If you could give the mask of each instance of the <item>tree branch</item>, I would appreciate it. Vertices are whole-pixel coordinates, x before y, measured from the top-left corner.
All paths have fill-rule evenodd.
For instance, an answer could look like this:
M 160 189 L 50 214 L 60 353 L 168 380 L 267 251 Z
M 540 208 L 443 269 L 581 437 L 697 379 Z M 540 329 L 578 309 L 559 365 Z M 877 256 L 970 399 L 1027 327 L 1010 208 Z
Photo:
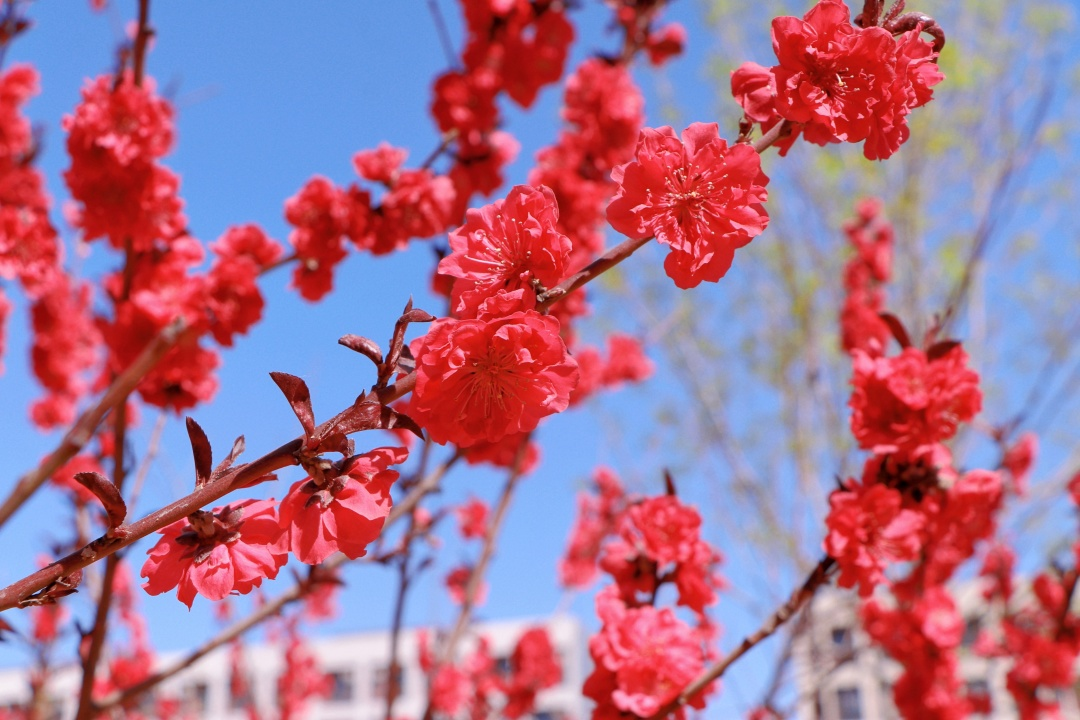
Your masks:
M 105 416 L 118 405 L 122 403 L 140 382 L 176 343 L 187 328 L 183 318 L 178 318 L 164 328 L 128 368 L 116 378 L 98 402 L 80 416 L 76 423 L 63 438 L 60 445 L 34 470 L 22 477 L 0 507 L 0 527 L 57 470 L 80 451 L 91 439 Z
M 826 556 L 815 567 L 801 586 L 793 592 L 789 599 L 768 618 L 757 631 L 745 638 L 735 650 L 710 667 L 691 683 L 675 698 L 663 706 L 649 720 L 660 720 L 687 703 L 714 681 L 722 676 L 731 665 L 754 647 L 769 637 L 806 604 L 819 588 L 829 582 L 835 563 L 833 558 Z

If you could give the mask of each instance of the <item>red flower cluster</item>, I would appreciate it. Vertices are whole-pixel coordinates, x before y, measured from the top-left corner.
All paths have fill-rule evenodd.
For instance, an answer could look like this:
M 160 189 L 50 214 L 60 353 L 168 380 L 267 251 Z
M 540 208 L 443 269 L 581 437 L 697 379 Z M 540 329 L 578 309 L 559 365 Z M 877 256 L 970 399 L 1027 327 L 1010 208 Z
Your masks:
M 141 576 L 147 579 L 142 587 L 153 596 L 178 587 L 178 599 L 190 608 L 197 593 L 211 600 L 220 600 L 233 593 L 245 594 L 260 586 L 264 578 L 273 579 L 287 560 L 287 550 L 281 542 L 283 531 L 278 522 L 273 500 L 246 500 L 211 512 L 199 511 L 160 530 L 163 537 L 148 552 L 149 557 L 142 569 Z
M 704 613 L 706 606 L 716 603 L 716 592 L 723 584 L 715 569 L 721 555 L 700 537 L 701 518 L 695 509 L 680 502 L 674 495 L 645 498 L 626 497 L 616 476 L 601 468 L 596 474 L 597 496 L 579 494 L 579 511 L 567 552 L 559 567 L 561 583 L 570 588 L 583 588 L 593 580 L 601 551 L 599 565 L 616 583 L 602 590 L 596 597 L 597 612 L 604 626 L 590 640 L 590 654 L 596 667 L 584 685 L 584 694 L 598 703 L 593 717 L 651 716 L 695 679 L 711 656 L 707 649 L 717 630 Z M 659 588 L 669 582 L 677 591 L 678 605 L 689 608 L 697 619 L 696 629 L 685 623 L 669 608 L 655 608 Z M 703 708 L 708 689 L 691 700 L 692 707 Z
M 589 650 L 596 667 L 585 683 L 583 693 L 597 703 L 593 718 L 621 717 L 624 712 L 643 718 L 649 717 L 674 698 L 701 673 L 710 655 L 706 649 L 711 636 L 686 624 L 668 608 L 658 609 L 649 605 L 630 607 L 621 599 L 615 587 L 608 587 L 598 594 L 596 600 L 597 613 L 603 625 L 599 633 L 590 638 Z M 688 702 L 691 707 L 703 709 L 707 688 Z M 685 708 L 681 707 L 672 715 L 677 718 L 685 718 Z
M 591 58 L 584 61 L 566 80 L 563 102 L 563 116 L 567 123 L 556 143 L 539 151 L 529 181 L 533 186 L 543 185 L 551 188 L 559 204 L 559 229 L 570 238 L 573 248 L 568 270 L 576 271 L 592 260 L 603 248 L 604 209 L 617 188 L 610 176 L 613 168 L 632 159 L 636 141 L 644 121 L 644 100 L 625 64 L 609 62 L 600 58 Z M 584 290 L 580 290 L 570 299 L 563 300 L 555 309 L 564 321 L 585 312 Z
M 973 701 L 963 693 L 956 650 L 964 632 L 964 623 L 951 596 L 942 586 L 930 587 L 906 607 L 890 610 L 874 599 L 870 601 L 862 609 L 862 621 L 869 636 L 903 665 L 904 671 L 894 686 L 894 702 L 903 717 L 922 720 L 964 720 L 974 709 Z
M 448 174 L 457 195 L 452 216 L 459 219 L 464 213 L 470 198 L 477 193 L 488 195 L 503 185 L 502 168 L 516 156 L 520 145 L 511 135 L 497 129 L 501 122 L 496 98 L 503 92 L 522 107 L 530 107 L 542 86 L 559 81 L 574 31 L 565 14 L 562 2 L 549 0 L 534 3 L 527 0 L 469 0 L 463 3 L 467 36 L 460 69 L 450 70 L 436 79 L 431 111 L 444 137 L 453 139 L 453 165 Z
M 864 142 L 864 155 L 869 159 L 888 159 L 908 137 L 907 115 L 933 98 L 931 88 L 945 78 L 936 66 L 937 55 L 931 43 L 921 38 L 921 25 L 894 38 L 891 30 L 875 26 L 862 28 L 852 25 L 849 10 L 842 0 L 821 0 L 801 19 L 783 16 L 772 21 L 772 38 L 778 64 L 770 69 L 747 63 L 732 75 L 732 91 L 750 120 L 761 123 L 765 131 L 783 119 L 795 124 L 808 141 L 820 145 L 838 142 Z
M 948 440 L 955 434 L 960 423 L 969 421 L 981 410 L 982 394 L 979 388 L 979 375 L 968 367 L 968 355 L 957 345 L 941 354 L 930 355 L 919 348 L 907 347 L 896 357 L 874 357 L 860 350 L 853 352 L 853 392 L 850 400 L 852 432 L 861 447 L 878 453 L 911 452 Z
M 680 288 L 696 287 L 703 280 L 716 282 L 729 270 L 736 250 L 746 245 L 766 228 L 768 217 L 763 205 L 767 197 L 766 185 L 768 179 L 761 170 L 760 155 L 745 143 L 729 147 L 719 136 L 717 124 L 694 123 L 683 132 L 681 140 L 670 127 L 643 130 L 637 144 L 634 160 L 613 170 L 612 177 L 620 186 L 608 209 L 608 220 L 616 230 L 631 238 L 643 239 L 652 236 L 672 249 L 665 261 L 665 270 Z
M 76 402 L 90 389 L 85 373 L 95 364 L 100 337 L 90 318 L 91 297 L 88 284 L 74 282 L 63 272 L 61 247 L 48 215 L 49 201 L 41 174 L 32 164 L 37 151 L 30 124 L 21 108 L 38 90 L 38 73 L 29 65 L 14 65 L 0 77 L 0 280 L 17 280 L 30 300 L 33 343 L 31 357 L 33 372 L 46 391 L 46 395 L 31 407 L 31 417 L 38 426 L 47 429 L 74 419 Z M 5 328 L 11 305 L 0 286 L 0 373 L 2 369 Z
M 426 335 L 412 342 L 410 349 L 416 361 L 416 384 L 410 408 L 413 419 L 426 429 L 436 443 L 452 442 L 465 448 L 479 441 L 495 442 L 508 435 L 534 430 L 543 417 L 565 409 L 578 378 L 577 365 L 559 337 L 559 321 L 530 309 L 534 298 L 531 289 L 499 294 L 482 304 L 475 319 L 459 320 L 447 318 L 434 322 Z
M 138 252 L 150 250 L 159 238 L 170 239 L 182 233 L 186 225 L 178 192 L 180 181 L 178 175 L 156 162 L 171 150 L 174 140 L 173 113 L 170 104 L 155 94 L 152 81 L 148 79 L 140 86 L 136 84 L 130 71 L 125 71 L 119 79 L 104 75 L 87 84 L 82 90 L 82 100 L 72 115 L 65 116 L 62 127 L 68 132 L 67 147 L 72 163 L 64 177 L 72 196 L 82 206 L 76 222 L 88 240 L 106 236 L 113 248 L 122 249 L 128 246 Z
M 360 177 L 385 184 L 386 190 L 378 206 L 373 205 L 370 193 L 354 184 L 345 190 L 320 175 L 310 179 L 298 193 L 285 202 L 285 218 L 294 229 L 288 237 L 299 261 L 293 275 L 293 285 L 308 301 L 318 301 L 332 289 L 334 268 L 347 256 L 342 239 L 347 236 L 357 248 L 378 255 L 404 248 L 410 238 L 427 238 L 442 232 L 450 222 L 455 195 L 450 181 L 425 169 L 405 170 L 400 167 L 406 155 L 405 151 L 382 145 L 378 150 L 358 152 L 354 158 L 354 165 Z
M 570 240 L 557 229 L 558 210 L 553 193 L 545 187 L 536 188 L 518 185 L 511 189 L 505 201 L 501 200 L 467 212 L 465 224 L 448 235 L 452 253 L 439 263 L 439 273 L 455 278 L 452 293 L 452 309 L 457 318 L 474 318 L 483 303 L 498 292 L 519 290 L 535 291 L 537 284 L 547 288 L 556 286 L 565 276 L 571 248 Z
M 580 380 L 571 397 L 571 405 L 578 405 L 602 388 L 616 388 L 625 383 L 640 383 L 652 376 L 655 366 L 645 354 L 640 342 L 636 338 L 618 333 L 613 333 L 607 337 L 608 347 L 605 359 L 595 347 L 586 346 L 575 349 L 574 356 L 578 363 L 580 372 Z
M 501 671 L 491 654 L 489 643 L 485 637 L 480 637 L 474 650 L 459 664 L 445 662 L 436 667 L 432 660 L 426 633 L 420 635 L 420 665 L 429 678 L 430 704 L 435 712 L 454 718 L 467 708 L 469 717 L 478 718 L 497 716 L 514 720 L 528 716 L 535 710 L 537 693 L 558 684 L 562 678 L 562 671 L 558 656 L 546 630 L 538 627 L 525 631 L 519 638 L 509 657 L 508 672 Z
M 597 564 L 603 541 L 615 532 L 617 520 L 624 510 L 626 502 L 624 489 L 617 476 L 607 468 L 599 468 L 595 471 L 593 481 L 595 493 L 580 492 L 577 499 L 578 511 L 564 556 L 559 565 L 560 584 L 569 589 L 581 589 L 589 586 L 595 579 L 598 573 Z
M 857 220 L 846 222 L 843 229 L 856 254 L 845 265 L 843 277 L 845 293 L 844 303 L 840 314 L 841 344 L 844 351 L 850 354 L 858 349 L 875 358 L 883 355 L 890 336 L 889 328 L 879 316 L 885 307 L 883 285 L 891 280 L 894 235 L 892 225 L 881 217 L 881 202 L 875 199 L 865 199 L 856 204 Z
M 405 448 L 380 447 L 349 459 L 342 472 L 330 480 L 307 478 L 294 484 L 281 502 L 280 524 L 283 531 L 282 544 L 302 562 L 314 565 L 322 562 L 333 553 L 340 551 L 352 560 L 364 556 L 367 546 L 378 537 L 392 506 L 390 488 L 400 475 L 397 471 L 388 469 L 390 465 L 402 464 L 409 454 Z

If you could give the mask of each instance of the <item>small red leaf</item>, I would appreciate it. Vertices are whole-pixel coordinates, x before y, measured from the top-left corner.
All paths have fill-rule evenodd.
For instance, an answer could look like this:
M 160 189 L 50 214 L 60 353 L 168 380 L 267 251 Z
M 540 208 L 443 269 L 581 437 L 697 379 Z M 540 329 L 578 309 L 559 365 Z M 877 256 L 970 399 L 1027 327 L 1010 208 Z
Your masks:
M 911 347 L 912 345 L 909 334 L 901 321 L 895 315 L 888 313 L 879 313 L 879 317 L 888 327 L 891 333 L 903 349 Z
M 314 433 L 314 416 L 311 404 L 310 392 L 306 384 L 301 378 L 283 372 L 270 372 L 271 377 L 282 391 L 301 424 L 306 438 L 310 439 Z
M 235 441 L 227 457 L 223 459 L 213 471 L 210 479 L 215 480 L 231 468 L 235 459 L 245 450 L 245 440 L 242 434 Z
M 125 521 L 127 514 L 126 504 L 116 486 L 108 479 L 96 472 L 82 472 L 74 475 L 74 480 L 90 491 L 100 501 L 106 512 L 110 529 L 118 527 Z
M 385 387 L 391 377 L 398 369 L 399 361 L 405 349 L 404 340 L 408 325 L 413 322 L 429 322 L 435 320 L 435 317 L 420 309 L 413 309 L 411 297 L 402 315 L 396 323 L 389 351 L 379 373 L 377 387 Z
M 402 428 L 410 431 L 422 438 L 422 430 L 411 418 L 379 403 L 370 401 L 357 403 L 336 416 L 319 428 L 319 437 L 330 437 L 330 435 L 346 435 L 365 430 Z
M 196 489 L 204 485 L 211 479 L 212 451 L 210 443 L 204 431 L 193 418 L 187 416 L 186 421 L 187 430 L 192 447 L 196 476 Z
M 377 366 L 381 366 L 383 362 L 383 356 L 380 348 L 373 340 L 356 335 L 349 334 L 342 337 L 338 340 L 339 344 L 363 355 L 368 358 Z

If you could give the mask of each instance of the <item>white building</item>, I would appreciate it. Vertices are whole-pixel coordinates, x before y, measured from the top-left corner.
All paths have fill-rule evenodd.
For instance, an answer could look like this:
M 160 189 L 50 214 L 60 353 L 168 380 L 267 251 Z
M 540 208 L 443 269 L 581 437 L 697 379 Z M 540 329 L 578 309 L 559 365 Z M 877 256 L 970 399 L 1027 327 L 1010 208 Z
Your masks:
M 857 618 L 859 603 L 856 593 L 833 590 L 818 592 L 793 648 L 797 698 L 796 713 L 798 720 L 893 720 L 900 717 L 893 703 L 892 686 L 902 673 L 902 667 L 879 648 L 872 645 Z M 973 646 L 984 624 L 994 619 L 983 598 L 979 583 L 968 583 L 952 590 L 959 610 L 965 619 L 965 629 L 959 652 L 959 673 L 970 694 L 989 694 L 993 710 L 992 715 L 973 715 L 971 720 L 1012 720 L 1018 717 L 1012 698 L 1006 688 L 1006 675 L 1010 666 L 1008 658 L 988 659 L 973 653 Z M 1079 686 L 1059 694 L 1063 720 L 1080 720 Z
M 332 690 L 329 698 L 314 701 L 306 716 L 309 720 L 384 720 L 390 650 L 387 630 L 311 639 L 306 645 L 317 659 L 321 670 L 332 677 Z M 562 683 L 539 694 L 534 719 L 539 720 L 582 720 L 588 713 L 580 691 L 587 669 L 586 637 L 580 625 L 571 617 L 561 616 L 533 622 L 521 620 L 480 623 L 473 626 L 470 643 L 480 634 L 489 640 L 490 651 L 500 665 L 505 665 L 520 635 L 529 628 L 544 625 L 559 656 L 562 669 Z M 181 698 L 186 717 L 214 720 L 246 720 L 245 698 L 230 696 L 231 667 L 228 647 L 216 650 L 186 670 L 161 684 L 162 695 Z M 394 717 L 422 718 L 426 703 L 425 678 L 419 666 L 417 631 L 406 629 L 400 635 L 398 657 L 400 694 L 394 705 Z M 252 699 L 263 717 L 276 717 L 273 712 L 278 677 L 284 664 L 282 649 L 278 646 L 247 646 L 245 659 Z M 55 673 L 47 691 L 53 702 L 50 720 L 74 718 L 81 674 L 78 668 L 70 667 Z M 23 706 L 30 697 L 25 669 L 0 670 L 0 709 Z M 161 659 L 165 664 L 179 656 L 166 655 Z

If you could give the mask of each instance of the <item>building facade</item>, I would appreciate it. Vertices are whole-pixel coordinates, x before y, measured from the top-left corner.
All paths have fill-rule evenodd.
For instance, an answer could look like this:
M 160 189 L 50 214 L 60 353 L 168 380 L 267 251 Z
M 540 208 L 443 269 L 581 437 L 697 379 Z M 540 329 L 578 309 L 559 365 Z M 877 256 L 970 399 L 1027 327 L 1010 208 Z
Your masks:
M 314 701 L 305 716 L 309 720 L 384 720 L 389 680 L 390 634 L 384 631 L 312 639 L 306 644 L 322 671 L 332 678 L 329 697 Z M 538 694 L 535 720 L 582 720 L 588 713 L 580 691 L 587 668 L 586 635 L 577 621 L 564 615 L 540 621 L 513 620 L 475 624 L 469 642 L 483 634 L 498 665 L 505 665 L 520 635 L 532 627 L 545 626 L 558 655 L 562 669 L 561 683 Z M 163 695 L 181 699 L 183 716 L 211 720 L 247 720 L 247 697 L 234 697 L 231 691 L 231 665 L 228 647 L 216 650 L 176 676 L 162 683 L 159 689 Z M 419 664 L 417 630 L 405 629 L 400 636 L 398 658 L 401 673 L 396 679 L 400 691 L 394 705 L 394 717 L 422 718 L 426 705 L 426 681 Z M 253 645 L 246 648 L 245 661 L 250 698 L 262 717 L 274 717 L 277 681 L 284 665 L 281 647 Z M 74 717 L 81 673 L 73 666 L 55 673 L 48 688 L 51 720 L 67 720 Z M 0 708 L 24 706 L 29 697 L 26 671 L 20 669 L 0 670 Z M 177 656 L 164 655 L 162 663 L 167 664 Z
M 859 601 L 854 593 L 834 590 L 817 594 L 808 613 L 802 620 L 801 632 L 792 646 L 797 695 L 796 713 L 798 720 L 896 720 L 899 716 L 893 701 L 893 685 L 902 673 L 902 667 L 879 648 L 873 646 L 861 627 L 857 615 Z M 1011 662 L 1005 658 L 990 659 L 976 655 L 973 646 L 984 624 L 994 621 L 994 614 L 985 604 L 979 583 L 967 583 L 952 589 L 959 610 L 965 619 L 965 627 L 959 653 L 959 673 L 969 693 L 990 696 L 992 713 L 972 715 L 970 720 L 1013 720 L 1019 716 L 1005 682 Z M 1063 720 L 1080 720 L 1077 688 L 1058 694 Z

